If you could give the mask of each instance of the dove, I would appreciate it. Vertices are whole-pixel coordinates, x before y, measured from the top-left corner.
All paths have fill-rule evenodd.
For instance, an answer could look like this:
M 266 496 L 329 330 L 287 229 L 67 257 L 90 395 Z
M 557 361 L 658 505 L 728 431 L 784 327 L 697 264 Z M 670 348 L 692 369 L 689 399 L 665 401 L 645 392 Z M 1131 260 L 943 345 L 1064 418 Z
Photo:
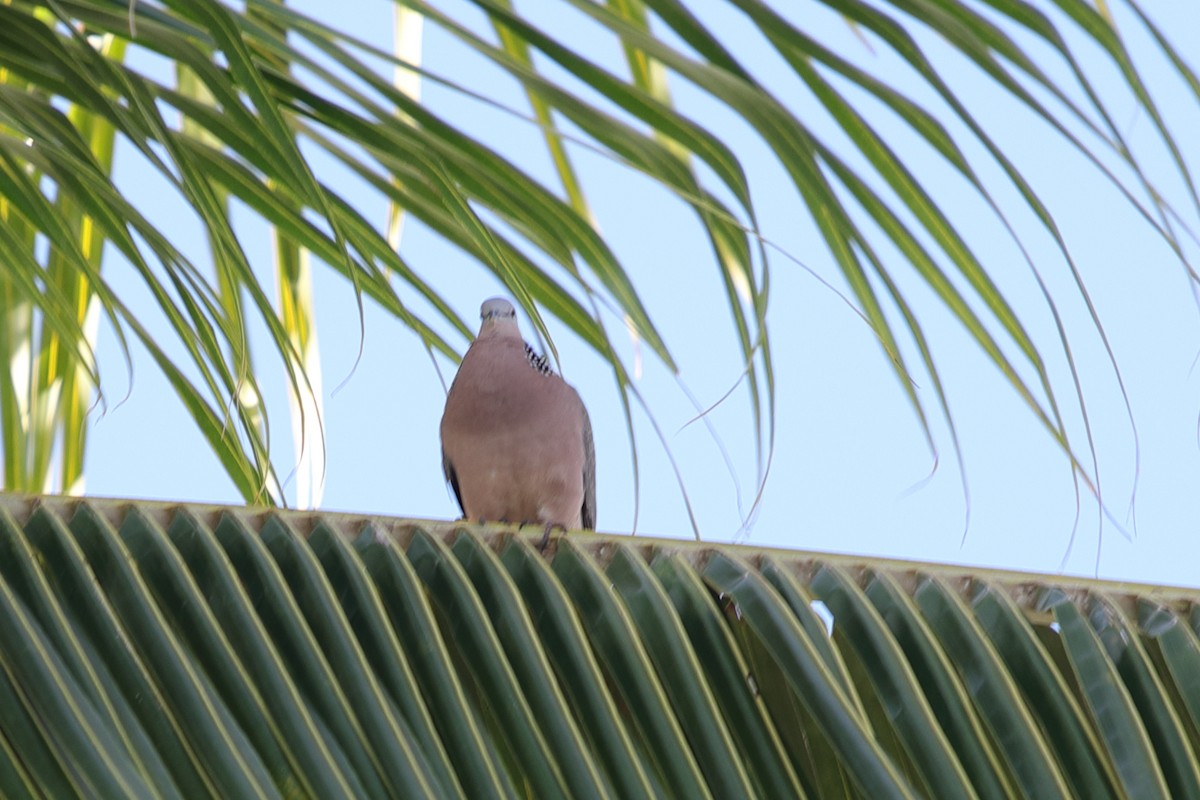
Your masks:
M 490 298 L 481 305 L 481 329 L 464 356 L 447 396 L 440 427 L 444 473 L 467 520 L 545 525 L 547 541 L 552 527 L 596 529 L 595 451 L 589 416 L 579 394 L 521 337 L 513 304 L 502 298 Z

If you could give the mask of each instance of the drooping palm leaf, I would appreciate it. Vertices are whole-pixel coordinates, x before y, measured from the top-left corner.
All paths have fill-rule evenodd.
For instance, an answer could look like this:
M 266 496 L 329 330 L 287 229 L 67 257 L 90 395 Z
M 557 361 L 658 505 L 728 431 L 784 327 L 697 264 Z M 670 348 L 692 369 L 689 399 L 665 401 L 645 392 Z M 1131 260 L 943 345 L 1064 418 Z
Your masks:
M 611 362 L 628 416 L 631 384 L 604 323 L 614 311 L 670 370 L 677 364 L 612 246 L 596 232 L 570 159 L 571 148 L 584 145 L 664 185 L 695 211 L 709 237 L 742 359 L 760 452 L 760 472 L 768 464 L 774 424 L 774 370 L 767 330 L 771 254 L 738 149 L 672 103 L 666 81 L 684 81 L 741 118 L 773 152 L 795 192 L 796 213 L 811 217 L 855 304 L 878 338 L 928 434 L 926 399 L 913 389 L 910 364 L 919 363 L 932 379 L 937 407 L 950 420 L 931 341 L 907 297 L 914 280 L 948 308 L 1097 492 L 1095 454 L 1084 460 L 1069 437 L 1063 395 L 1087 417 L 1070 343 L 1077 333 L 1059 326 L 1057 342 L 1037 342 L 993 277 L 997 269 L 953 223 L 938 195 L 886 140 L 854 99 L 863 91 L 970 183 L 1008 231 L 1010 216 L 1031 211 L 1061 247 L 1096 328 L 1104 333 L 1052 213 L 979 122 L 921 44 L 930 29 L 992 82 L 993 91 L 1018 100 L 1108 176 L 1183 259 L 1181 213 L 1165 203 L 1114 121 L 1095 70 L 1075 56 L 1071 40 L 1094 42 L 1116 70 L 1195 198 L 1186 160 L 1110 18 L 1079 2 L 1059 2 L 1054 16 L 1021 0 L 989 3 L 985 12 L 956 2 L 866 4 L 853 0 L 825 2 L 870 43 L 900 60 L 948 109 L 936 113 L 911 93 L 813 38 L 792 10 L 755 0 L 728 0 L 839 127 L 841 141 L 822 133 L 748 65 L 718 29 L 680 0 L 562 1 L 583 23 L 555 31 L 537 11 L 499 0 L 473 0 L 488 24 L 474 27 L 424 0 L 403 0 L 407 19 L 419 15 L 517 81 L 533 103 L 529 141 L 548 141 L 563 189 L 544 185 L 478 133 L 457 127 L 376 68 L 379 59 L 485 102 L 471 75 L 438 75 L 277 3 L 258 0 L 239 10 L 211 0 L 154 3 L 68 2 L 0 4 L 0 212 L 3 216 L 6 375 L 0 382 L 7 484 L 43 488 L 55 440 L 62 442 L 63 484 L 77 481 L 89 395 L 96 378 L 90 350 L 98 311 L 127 339 L 142 340 L 157 362 L 179 351 L 183 362 L 162 367 L 246 500 L 281 501 L 268 420 L 259 406 L 258 374 L 276 363 L 285 370 L 309 454 L 318 449 L 320 405 L 301 400 L 319 391 L 303 285 L 301 248 L 402 321 L 431 350 L 453 357 L 457 348 L 438 331 L 469 329 L 423 276 L 428 266 L 408 263 L 395 251 L 394 226 L 373 221 L 365 208 L 380 197 L 453 243 L 503 279 L 544 335 L 540 311 L 551 313 Z M 135 151 L 195 213 L 211 244 L 211 263 L 179 253 L 174 231 L 157 228 L 145 212 L 152 202 L 112 183 L 113 149 Z M 229 219 L 227 198 L 236 198 L 274 227 L 280 246 L 279 306 Z M 100 256 L 104 244 L 131 262 L 153 296 L 156 309 L 131 308 L 109 288 Z M 981 145 L 1022 199 L 1004 208 L 970 156 Z M 312 151 L 323 151 L 373 188 L 371 198 L 341 196 L 336 172 L 318 171 Z M 629 68 L 591 61 L 576 36 L 607 36 L 620 43 Z M 162 315 L 179 341 L 166 349 L 148 338 L 147 316 Z M 1186 63 L 1134 5 L 1176 72 L 1192 78 Z M 1072 370 L 1068 393 L 1045 365 L 1058 348 Z M 250 327 L 264 328 L 271 360 L 249 359 Z M 178 72 L 161 74 L 126 55 L 148 51 L 166 58 Z M 413 312 L 392 284 L 395 278 L 424 299 L 429 312 Z M 1057 302 L 1038 274 L 1046 302 L 1058 320 Z M 19 360 L 26 341 L 35 363 L 32 371 Z M 882 254 L 895 249 L 908 263 L 893 265 Z M 1026 46 L 1031 37 L 1049 45 L 1048 51 Z

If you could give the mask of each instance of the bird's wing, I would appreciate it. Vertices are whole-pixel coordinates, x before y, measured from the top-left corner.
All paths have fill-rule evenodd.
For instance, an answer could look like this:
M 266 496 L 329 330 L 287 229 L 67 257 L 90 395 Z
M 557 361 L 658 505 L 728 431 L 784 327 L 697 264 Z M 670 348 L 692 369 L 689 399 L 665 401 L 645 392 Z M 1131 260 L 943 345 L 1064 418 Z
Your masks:
M 459 484 L 457 474 L 451 462 L 447 456 L 443 447 L 442 455 L 443 469 L 445 478 L 450 485 L 453 491 L 461 511 L 465 514 L 465 509 Z
M 584 494 L 581 517 L 581 524 L 584 529 L 595 530 L 596 524 L 596 492 L 595 453 L 592 429 L 586 408 L 580 401 L 580 407 L 583 418 L 583 437 L 584 451 L 583 478 Z

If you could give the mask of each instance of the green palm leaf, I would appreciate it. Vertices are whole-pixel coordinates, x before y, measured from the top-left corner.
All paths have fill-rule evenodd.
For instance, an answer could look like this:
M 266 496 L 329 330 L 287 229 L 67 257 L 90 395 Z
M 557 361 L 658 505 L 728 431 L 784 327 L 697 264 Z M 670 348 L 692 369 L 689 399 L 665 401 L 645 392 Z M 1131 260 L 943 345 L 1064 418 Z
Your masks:
M 933 447 L 929 402 L 913 389 L 911 342 L 959 448 L 929 335 L 909 300 L 914 275 L 961 324 L 1098 493 L 1092 436 L 1085 461 L 1067 434 L 1067 406 L 1087 412 L 1067 330 L 1039 266 L 1030 262 L 1058 326 L 1058 342 L 1037 341 L 994 278 L 996 268 L 946 214 L 944 202 L 858 108 L 862 92 L 882 102 L 900 124 L 963 177 L 1013 236 L 1010 217 L 1031 211 L 1059 246 L 1097 332 L 1105 331 L 1051 212 L 934 65 L 913 31 L 926 25 L 992 81 L 994 90 L 1026 106 L 1108 177 L 1181 257 L 1179 216 L 1144 172 L 1097 87 L 1101 79 L 1069 46 L 1063 25 L 1097 45 L 1146 117 L 1196 205 L 1196 191 L 1181 149 L 1111 20 L 1082 3 L 1060 3 L 1061 22 L 1025 2 L 992 2 L 987 14 L 955 2 L 869 4 L 832 0 L 825 4 L 903 62 L 948 109 L 944 115 L 820 42 L 780 8 L 757 0 L 732 0 L 728 5 L 759 33 L 833 121 L 841 139 L 819 131 L 746 67 L 724 37 L 679 0 L 562 3 L 591 19 L 583 28 L 621 43 L 629 75 L 587 57 L 575 38 L 500 0 L 475 0 L 497 37 L 424 0 L 405 1 L 403 19 L 446 33 L 519 83 L 532 104 L 530 140 L 546 142 L 561 189 L 546 185 L 476 133 L 456 126 L 377 70 L 379 60 L 482 102 L 493 102 L 469 75 L 439 75 L 278 3 L 258 1 L 240 10 L 209 0 L 158 6 L 76 1 L 0 4 L 0 241 L 6 321 L 0 351 L 9 366 L 0 382 L 6 486 L 41 490 L 51 485 L 51 452 L 61 442 L 58 486 L 80 488 L 88 411 L 102 391 L 93 354 L 98 320 L 106 318 L 126 355 L 160 313 L 183 353 L 171 368 L 154 356 L 246 501 L 282 502 L 269 420 L 257 386 L 263 370 L 282 367 L 288 383 L 299 453 L 312 486 L 321 478 L 321 385 L 306 251 L 346 280 L 360 305 L 368 299 L 399 319 L 429 350 L 453 356 L 458 348 L 439 331 L 470 329 L 394 243 L 400 211 L 462 249 L 505 282 L 545 337 L 544 312 L 554 316 L 610 362 L 629 416 L 629 371 L 605 327 L 606 308 L 617 314 L 669 371 L 678 363 L 612 246 L 596 232 L 570 151 L 583 145 L 665 186 L 696 213 L 710 242 L 744 369 L 759 451 L 760 478 L 768 468 L 774 435 L 775 370 L 767 327 L 773 253 L 759 223 L 741 151 L 674 104 L 668 82 L 685 81 L 744 121 L 774 154 L 838 268 L 856 307 L 877 337 Z M 113 184 L 113 155 L 133 151 L 193 210 L 212 247 L 212 267 L 195 264 L 145 214 L 152 201 Z M 277 304 L 265 273 L 256 272 L 228 215 L 232 196 L 273 226 L 278 243 Z M 106 248 L 130 261 L 153 297 L 154 309 L 132 308 L 113 292 L 102 257 Z M 371 223 L 364 198 L 341 196 L 325 155 L 366 182 L 392 208 L 389 225 Z M 1021 198 L 1010 208 L 981 177 L 980 145 Z M 1178 75 L 1196 85 L 1191 69 L 1137 6 L 1133 7 Z M 165 57 L 177 70 L 166 75 L 124 59 L 131 47 Z M 1061 351 L 1071 372 L 1070 404 L 1049 368 L 1052 348 Z M 266 330 L 267 358 L 249 358 L 251 329 Z M 418 293 L 426 310 L 415 312 L 392 283 L 394 277 Z M 36 363 L 27 380 L 18 362 L 27 348 Z M 896 266 L 884 254 L 895 249 L 907 262 Z
M 582 534 L 556 539 L 547 562 L 531 547 L 538 533 L 360 517 L 6 496 L 0 496 L 0 588 L 0 791 L 6 796 L 212 796 L 369 797 L 723 796 L 732 789 L 747 797 L 952 796 L 1188 796 L 1196 784 L 1197 745 L 1187 665 L 1197 651 L 1190 619 L 1200 597 L 1195 592 L 993 572 L 985 576 L 950 566 L 855 561 L 849 558 L 659 541 L 632 548 L 625 538 Z M 812 628 L 802 597 L 822 599 L 826 622 Z

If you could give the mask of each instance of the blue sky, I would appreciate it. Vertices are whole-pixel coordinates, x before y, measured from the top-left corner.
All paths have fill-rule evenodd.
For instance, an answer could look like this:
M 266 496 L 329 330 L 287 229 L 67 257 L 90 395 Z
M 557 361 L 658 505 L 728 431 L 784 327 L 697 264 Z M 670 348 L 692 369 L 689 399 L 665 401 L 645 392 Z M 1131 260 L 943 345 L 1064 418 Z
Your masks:
M 807 268 L 772 253 L 769 323 L 778 378 L 776 451 L 772 472 L 752 529 L 739 536 L 749 544 L 1057 572 L 1072 535 L 1077 508 L 1068 462 L 1013 391 L 894 251 L 881 250 L 925 325 L 957 425 L 970 492 L 969 525 L 960 472 L 928 375 L 913 375 L 930 412 L 940 460 L 937 472 L 923 433 L 870 329 L 807 270 L 844 286 L 806 211 L 768 149 L 743 124 L 678 78 L 671 88 L 678 106 L 734 148 L 748 171 L 763 235 Z M 926 32 L 918 33 L 981 124 L 1004 147 L 1054 214 L 1105 327 L 1130 395 L 1140 448 L 1135 526 L 1127 514 L 1135 472 L 1135 439 L 1107 358 L 1060 253 L 962 126 L 947 123 L 1006 212 L 1059 306 L 1088 403 L 1105 502 L 1131 538 L 1106 521 L 1085 489 L 1067 573 L 1093 575 L 1100 535 L 1099 577 L 1194 585 L 1200 507 L 1198 447 L 1200 316 L 1183 268 L 1164 242 L 1085 159 Z M 323 509 L 449 519 L 458 511 L 442 479 L 437 431 L 444 395 L 437 373 L 416 337 L 368 304 L 361 361 L 356 303 L 350 287 L 315 264 L 329 463 Z M 736 382 L 741 369 L 715 263 L 693 212 L 664 188 L 584 148 L 571 149 L 602 233 L 626 267 L 683 371 L 678 378 L 705 407 Z M 89 494 L 238 503 L 234 488 L 145 354 L 135 350 L 132 391 L 123 403 L 126 373 L 110 331 L 103 330 L 100 347 L 110 406 L 96 415 L 87 461 Z M 1044 354 L 1077 451 L 1087 455 L 1087 440 L 1051 316 L 1020 250 L 974 191 L 876 105 L 846 89 L 947 210 L 1029 327 Z M 678 463 L 704 538 L 724 542 L 740 535 L 737 489 L 705 425 L 684 425 L 696 413 L 674 377 L 646 351 L 640 385 Z M 634 525 L 635 495 L 625 422 L 610 371 L 560 325 L 548 318 L 565 374 L 588 404 L 597 442 L 599 529 L 627 533 Z M 722 2 L 690 3 L 798 116 L 850 158 L 845 142 L 764 41 Z M 475 320 L 481 299 L 506 292 L 486 270 L 410 219 L 400 251 L 466 319 Z M 479 136 L 550 185 L 555 181 L 539 135 L 529 123 L 428 83 L 423 95 L 432 108 Z M 640 411 L 635 418 L 642 484 L 636 505 L 639 535 L 692 536 L 678 483 L 652 428 Z M 945 111 L 884 46 L 867 46 L 845 22 L 814 3 L 788 7 L 823 43 L 940 112 Z M 1118 8 L 1118 23 L 1193 169 L 1200 168 L 1189 133 L 1200 127 L 1196 102 L 1129 15 Z M 1163 148 L 1093 48 L 1079 49 L 1147 170 L 1193 226 L 1197 224 Z M 204 239 L 184 208 L 126 149 L 118 150 L 118 180 L 198 264 L 206 263 Z M 425 65 L 524 113 L 527 106 L 515 83 L 496 75 L 439 30 L 426 28 Z M 709 417 L 732 460 L 746 510 L 755 492 L 754 436 L 745 390 L 739 389 Z M 260 346 L 259 355 L 280 475 L 293 463 L 282 371 Z M 353 3 L 340 10 L 336 24 L 388 47 L 390 3 Z M 1162 0 L 1146 6 L 1184 55 L 1193 51 L 1200 13 Z M 384 201 L 318 159 L 314 166 L 382 226 Z M 270 247 L 264 228 L 237 207 L 233 215 L 249 255 L 269 271 Z M 588 53 L 623 71 L 618 45 L 594 30 L 587 37 Z M 561 4 L 538 3 L 558 31 L 584 24 Z M 111 260 L 106 268 L 115 284 L 139 295 L 126 266 Z M 1054 77 L 1066 75 L 1036 43 L 1020 40 Z M 634 355 L 615 318 L 608 321 L 628 356 Z M 465 3 L 446 5 L 463 19 L 476 20 Z

